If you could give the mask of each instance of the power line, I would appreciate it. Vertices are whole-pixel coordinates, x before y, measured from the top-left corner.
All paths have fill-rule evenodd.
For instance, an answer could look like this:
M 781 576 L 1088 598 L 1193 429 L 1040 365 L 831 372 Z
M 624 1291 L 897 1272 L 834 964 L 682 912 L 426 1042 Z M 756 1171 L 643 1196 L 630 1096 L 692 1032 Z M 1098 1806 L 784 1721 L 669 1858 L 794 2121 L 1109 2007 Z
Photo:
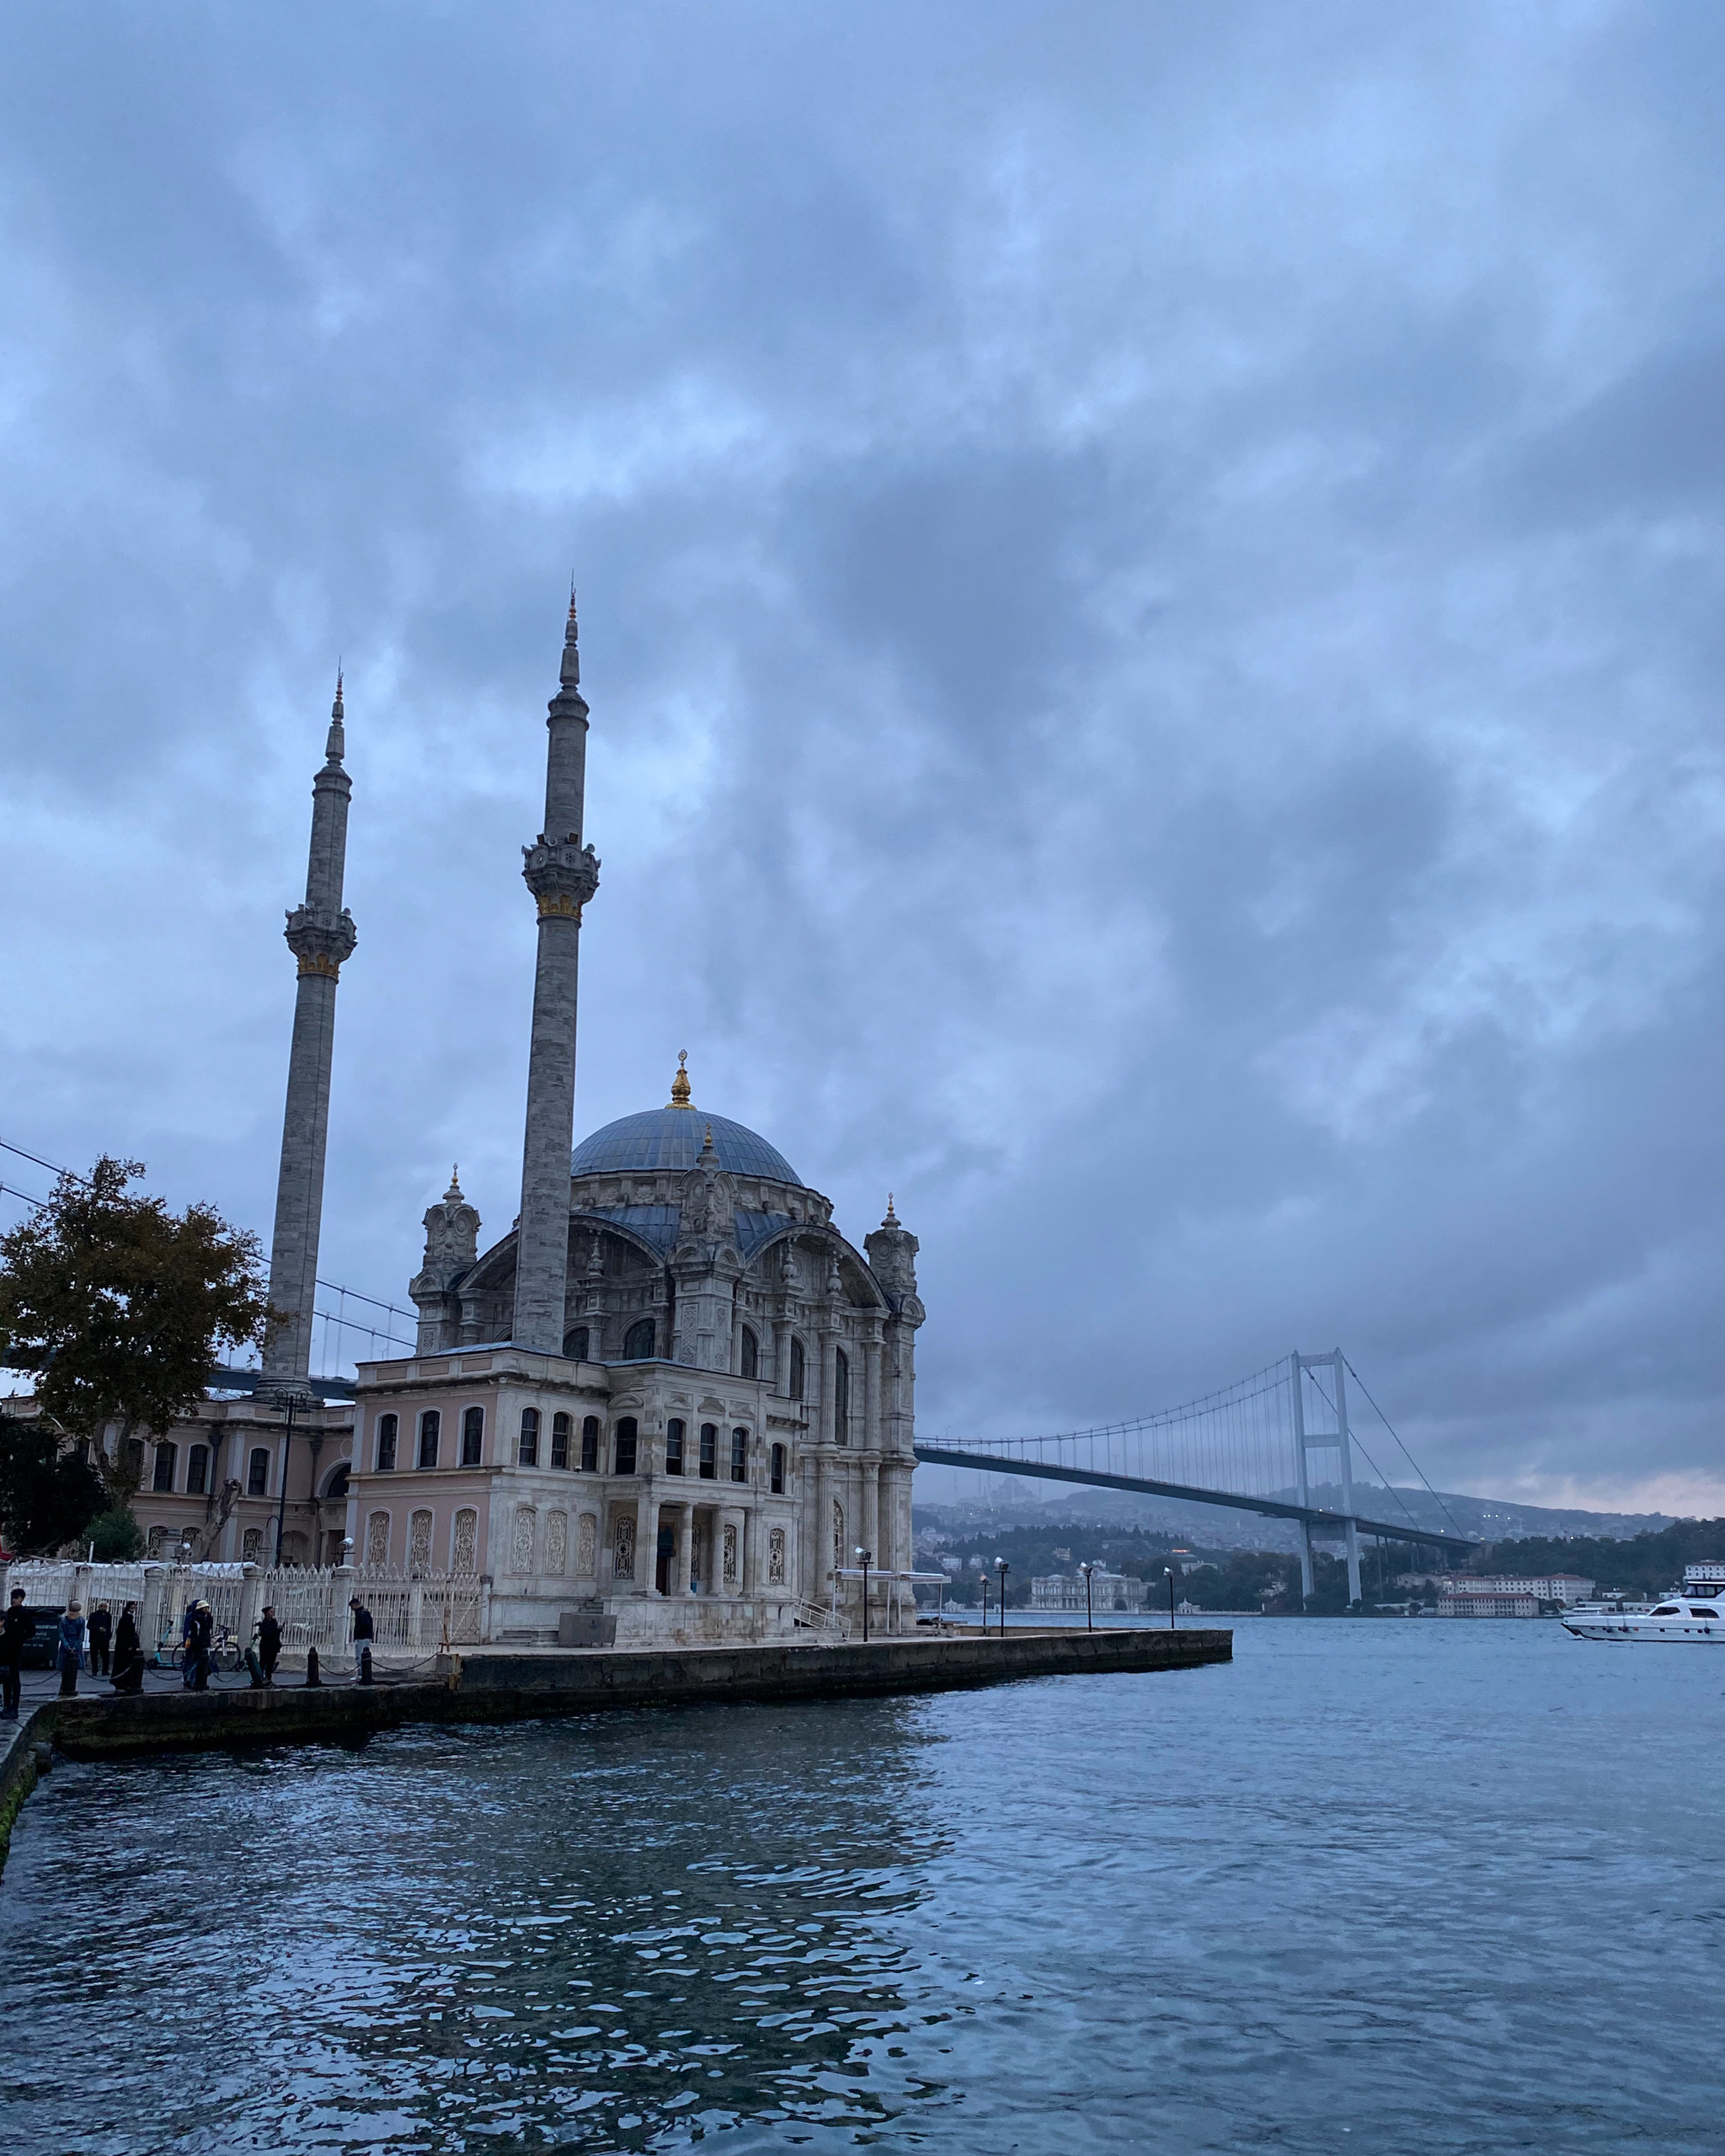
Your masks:
M 0 1192 L 15 1197 L 39 1209 L 45 1209 L 48 1202 L 0 1182 Z

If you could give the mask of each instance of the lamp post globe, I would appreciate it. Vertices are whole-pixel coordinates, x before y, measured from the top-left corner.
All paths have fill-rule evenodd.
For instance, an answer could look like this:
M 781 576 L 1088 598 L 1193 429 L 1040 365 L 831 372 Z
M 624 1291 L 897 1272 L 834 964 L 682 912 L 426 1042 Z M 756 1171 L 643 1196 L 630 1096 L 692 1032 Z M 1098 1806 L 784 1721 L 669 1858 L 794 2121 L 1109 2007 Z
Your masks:
M 868 1572 L 873 1554 L 866 1548 L 857 1546 L 854 1554 L 862 1571 L 862 1638 L 866 1644 L 869 1636 Z

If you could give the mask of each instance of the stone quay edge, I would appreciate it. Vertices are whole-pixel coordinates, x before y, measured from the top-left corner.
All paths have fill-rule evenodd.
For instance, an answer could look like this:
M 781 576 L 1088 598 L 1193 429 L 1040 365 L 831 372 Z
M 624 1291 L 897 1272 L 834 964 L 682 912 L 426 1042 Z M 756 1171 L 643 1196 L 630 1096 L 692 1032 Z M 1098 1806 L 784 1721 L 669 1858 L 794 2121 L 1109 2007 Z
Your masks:
M 432 1680 L 157 1694 L 119 1699 L 77 1698 L 39 1709 L 33 1731 L 73 1760 L 109 1760 L 154 1753 L 269 1744 L 359 1741 L 377 1730 L 435 1723 L 492 1723 L 710 1701 L 826 1699 L 969 1688 L 1045 1677 L 1171 1671 L 1231 1661 L 1231 1630 L 1023 1630 L 999 1636 L 897 1637 L 881 1641 L 618 1650 L 461 1650 Z

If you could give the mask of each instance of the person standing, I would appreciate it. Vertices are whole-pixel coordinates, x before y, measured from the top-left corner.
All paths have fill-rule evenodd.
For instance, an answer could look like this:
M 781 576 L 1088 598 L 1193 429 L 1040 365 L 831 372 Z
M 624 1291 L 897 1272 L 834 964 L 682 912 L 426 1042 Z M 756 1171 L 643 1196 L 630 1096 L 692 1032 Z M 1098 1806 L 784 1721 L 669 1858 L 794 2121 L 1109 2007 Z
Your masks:
M 366 1653 L 373 1647 L 375 1631 L 372 1613 L 356 1597 L 350 1598 L 350 1607 L 353 1619 L 353 1640 L 356 1677 L 363 1676 Z
M 207 1689 L 211 1665 L 214 1618 L 208 1601 L 200 1599 L 188 1613 L 184 1652 L 184 1685 L 200 1692 Z
M 35 1636 L 35 1626 L 25 1607 L 25 1590 L 13 1587 L 3 1618 L 0 1618 L 0 1691 L 3 1691 L 3 1703 L 0 1703 L 0 1720 L 16 1721 L 19 1715 L 21 1654 L 24 1645 Z
M 112 1675 L 111 1646 L 113 1619 L 107 1604 L 104 1601 L 93 1606 L 88 1623 L 89 1666 L 91 1676 Z
M 275 1673 L 280 1653 L 281 1628 L 272 1606 L 265 1605 L 257 1627 L 259 1659 L 265 1687 L 274 1688 Z
M 82 1668 L 86 1629 L 80 1603 L 75 1601 L 69 1603 L 59 1624 L 57 1659 L 61 1678 L 60 1697 L 76 1695 L 77 1677 Z
M 136 1620 L 136 1604 L 135 1601 L 125 1602 L 115 1634 L 113 1688 L 116 1693 L 136 1693 L 143 1689 L 144 1659 Z

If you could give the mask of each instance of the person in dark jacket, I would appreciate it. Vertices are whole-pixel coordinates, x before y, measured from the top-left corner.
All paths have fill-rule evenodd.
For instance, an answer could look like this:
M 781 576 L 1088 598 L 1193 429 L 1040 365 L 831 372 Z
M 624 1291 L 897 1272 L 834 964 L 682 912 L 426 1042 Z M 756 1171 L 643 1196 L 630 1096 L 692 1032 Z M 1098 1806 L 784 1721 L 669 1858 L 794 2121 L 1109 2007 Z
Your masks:
M 17 1721 L 19 1713 L 21 1655 L 25 1644 L 35 1636 L 35 1626 L 25 1607 L 25 1590 L 15 1587 L 11 1592 L 9 1606 L 0 1621 L 0 1690 L 3 1690 L 3 1704 L 0 1704 L 0 1720 Z
M 375 1634 L 374 1619 L 370 1611 L 356 1597 L 350 1598 L 350 1608 L 352 1613 L 354 1648 L 356 1677 L 362 1675 L 365 1654 L 372 1648 Z
M 115 1634 L 113 1688 L 116 1693 L 134 1693 L 142 1691 L 145 1662 L 136 1619 L 136 1602 L 130 1600 L 124 1604 Z
M 111 1674 L 111 1645 L 113 1619 L 106 1602 L 99 1602 L 92 1608 L 88 1626 L 90 1673 L 93 1676 Z
M 208 1601 L 199 1600 L 188 1613 L 184 1653 L 184 1682 L 187 1688 L 202 1691 L 207 1689 L 211 1667 L 213 1631 L 213 1615 Z
M 272 1606 L 264 1606 L 257 1629 L 259 1659 L 265 1687 L 274 1687 L 275 1673 L 280 1653 L 281 1629 Z
M 60 1697 L 76 1695 L 77 1677 L 82 1669 L 86 1628 L 80 1604 L 75 1601 L 69 1603 L 60 1621 L 57 1649 L 57 1660 L 61 1677 Z

